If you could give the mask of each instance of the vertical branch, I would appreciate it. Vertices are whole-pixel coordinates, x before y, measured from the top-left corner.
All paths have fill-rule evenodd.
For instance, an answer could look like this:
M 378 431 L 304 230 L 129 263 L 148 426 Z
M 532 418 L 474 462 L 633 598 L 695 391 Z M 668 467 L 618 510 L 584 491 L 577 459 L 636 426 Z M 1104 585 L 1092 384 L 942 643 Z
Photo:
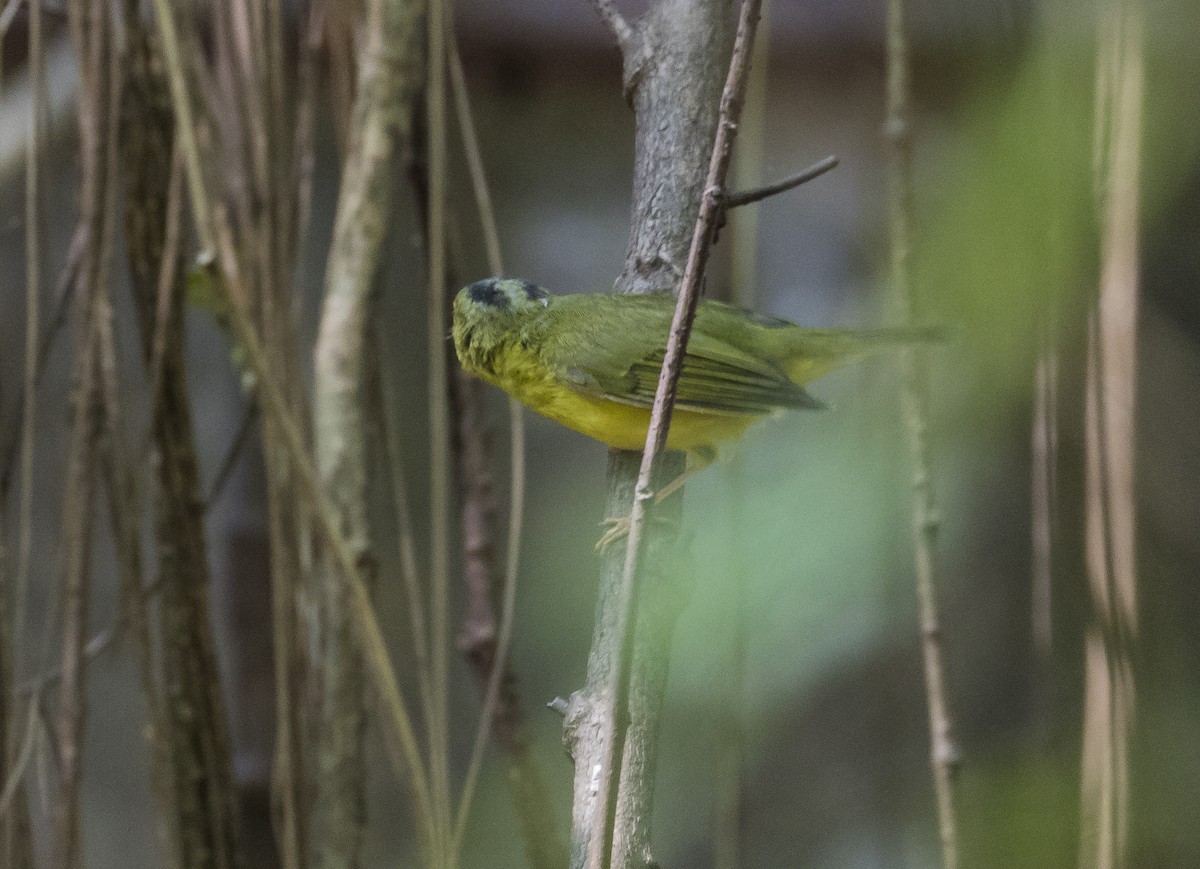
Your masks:
M 1096 175 L 1101 226 L 1101 269 L 1098 299 L 1089 321 L 1085 416 L 1085 558 L 1093 605 L 1093 623 L 1086 633 L 1082 768 L 1080 865 L 1107 869 L 1127 865 L 1130 815 L 1130 748 L 1135 718 L 1135 690 L 1132 655 L 1137 632 L 1134 467 L 1139 244 L 1138 227 L 1141 120 L 1144 84 L 1142 10 L 1137 0 L 1115 0 L 1101 8 L 1097 58 Z
M 5 691 L 2 751 L 4 755 L 3 772 L 5 781 L 15 768 L 19 748 L 24 739 L 9 701 L 8 687 L 22 672 L 32 536 L 33 482 L 33 456 L 39 353 L 41 290 L 41 261 L 40 164 L 42 148 L 42 122 L 45 67 L 43 57 L 42 11 L 39 4 L 32 4 L 29 11 L 29 64 L 31 91 L 31 113 L 25 164 L 25 223 L 26 319 L 24 381 L 20 437 L 20 480 L 19 484 L 17 558 L 11 587 L 6 563 L 0 576 L 4 598 L 3 625 L 5 678 L 0 683 L 0 689 Z M 21 798 L 4 814 L 1 858 L 6 865 L 21 867 L 32 862 L 32 850 L 26 803 Z M 0 501 L 8 494 L 0 482 Z
M 430 490 L 431 668 L 433 687 L 433 702 L 430 733 L 431 782 L 438 827 L 438 849 L 444 858 L 452 836 L 449 777 L 449 684 L 448 517 L 450 488 L 447 354 L 445 344 L 447 331 L 446 276 L 446 105 L 445 88 L 446 4 L 441 0 L 429 0 L 427 23 L 426 158 L 428 162 L 427 223 L 428 336 L 429 374 L 428 385 L 431 477 Z
M 603 574 L 587 690 L 574 698 L 567 725 L 576 760 L 576 805 L 572 865 L 595 867 L 649 864 L 649 840 L 658 717 L 662 703 L 674 615 L 656 612 L 665 602 L 655 553 L 643 527 L 654 495 L 656 460 L 665 445 L 675 390 L 698 301 L 700 285 L 723 201 L 724 185 L 745 92 L 748 67 L 761 3 L 757 0 L 743 1 L 711 146 L 692 141 L 690 148 L 708 152 L 708 168 L 692 223 L 687 258 L 636 482 L 629 493 L 629 471 L 621 469 L 618 456 L 610 464 L 611 490 L 631 497 L 629 538 L 618 575 L 615 559 Z M 729 26 L 719 6 L 702 7 L 674 9 L 666 2 L 653 6 L 634 37 L 657 54 L 651 68 L 661 73 L 665 59 L 681 48 L 656 41 L 665 35 L 657 15 L 692 16 L 707 31 L 703 50 L 711 52 L 722 45 Z M 636 224 L 623 280 L 635 287 L 679 271 L 667 247 L 646 258 Z M 656 118 L 642 115 L 643 88 L 653 79 L 629 75 L 633 52 L 625 51 L 627 80 L 640 79 L 634 105 L 638 106 L 639 178 L 645 180 L 643 160 L 664 156 L 642 137 L 660 140 L 670 112 L 657 118 L 662 125 L 651 134 L 642 124 Z M 683 214 L 673 213 L 664 221 L 658 205 L 642 211 L 635 181 L 635 224 L 648 216 L 642 230 L 686 222 Z M 690 183 L 670 172 L 667 179 L 656 178 L 655 199 L 673 181 L 685 189 Z M 703 78 L 669 80 L 669 89 L 682 86 L 704 93 Z M 676 75 L 696 74 L 696 70 L 680 66 L 669 71 Z M 697 47 L 682 43 L 685 54 Z
M 63 513 L 65 568 L 63 587 L 63 644 L 55 736 L 59 774 L 59 792 L 53 812 L 53 866 L 69 869 L 81 863 L 79 836 L 83 738 L 86 715 L 85 692 L 85 646 L 90 585 L 91 542 L 94 488 L 93 469 L 102 430 L 102 386 L 100 374 L 100 319 L 111 316 L 106 269 L 105 242 L 110 240 L 108 203 L 112 179 L 110 174 L 114 124 L 111 116 L 115 87 L 110 20 L 106 3 L 80 0 L 69 7 L 69 26 L 83 72 L 79 111 L 81 160 L 80 213 L 88 235 L 80 267 L 72 433 L 67 460 L 67 485 Z
M 53 866 L 70 869 L 80 863 L 79 838 L 79 819 L 82 776 L 82 743 L 85 718 L 84 649 L 90 585 L 90 552 L 92 525 L 93 480 L 91 476 L 95 447 L 100 435 L 97 365 L 97 307 L 93 301 L 80 328 L 81 337 L 78 342 L 72 436 L 67 461 L 67 489 L 63 512 L 64 541 L 66 561 L 63 595 L 63 639 L 57 720 L 55 726 L 60 788 L 53 812 Z
M 930 732 L 931 762 L 937 806 L 937 821 L 944 869 L 955 869 L 958 864 L 958 839 L 954 786 L 959 759 L 945 685 L 935 579 L 935 565 L 939 515 L 933 488 L 928 439 L 929 399 L 927 357 L 922 349 L 904 350 L 902 399 L 912 476 L 912 528 L 919 627 Z M 922 317 L 921 297 L 912 289 L 910 262 L 913 213 L 911 67 L 905 0 L 889 0 L 887 10 L 887 136 L 889 144 L 889 219 L 891 231 L 891 282 L 896 311 L 902 322 Z
M 326 276 L 326 290 L 314 359 L 315 375 L 313 419 L 320 484 L 337 516 L 337 523 L 358 569 L 371 574 L 366 507 L 365 423 L 362 417 L 364 337 L 391 205 L 392 168 L 397 152 L 411 146 L 413 109 L 423 81 L 421 39 L 422 4 L 405 0 L 378 0 L 368 6 L 366 43 L 360 61 L 353 117 Z M 332 868 L 360 866 L 365 817 L 365 766 L 362 752 L 365 717 L 362 655 L 353 633 L 354 611 L 349 590 L 332 564 L 325 585 L 324 709 L 320 753 L 321 777 L 314 825 L 319 866 Z M 426 847 L 434 847 L 427 828 L 422 826 Z
M 1056 543 L 1058 489 L 1057 470 L 1058 459 L 1059 379 L 1055 320 L 1047 304 L 1040 326 L 1039 355 L 1036 365 L 1031 443 L 1031 631 L 1035 664 L 1034 689 L 1034 712 L 1041 739 L 1048 738 L 1051 724 L 1051 687 L 1054 631 L 1054 600 L 1053 596 L 1054 554 Z
M 235 784 L 208 597 L 209 576 L 197 462 L 186 377 L 179 222 L 182 203 L 182 177 L 175 134 L 176 118 L 151 40 L 135 3 L 125 5 L 127 80 L 122 96 L 121 143 L 125 185 L 125 232 L 133 299 L 138 318 L 142 357 L 151 391 L 150 447 L 154 471 L 155 556 L 162 597 L 156 628 L 149 627 L 140 581 L 126 583 L 126 605 L 138 636 L 144 689 L 147 693 L 155 782 L 172 834 L 168 847 L 172 864 L 182 867 L 231 867 L 240 865 Z M 114 470 L 110 498 L 131 487 L 127 473 Z M 152 647 L 161 648 L 163 697 L 159 698 Z M 112 443 L 110 461 L 116 462 L 120 443 Z
M 28 586 L 29 563 L 32 541 L 32 508 L 33 438 L 35 426 L 41 294 L 41 260 L 40 167 L 42 123 L 40 98 L 44 89 L 44 73 L 42 19 L 40 4 L 30 6 L 29 29 L 29 61 L 32 94 L 29 136 L 25 165 L 25 224 L 26 310 L 25 363 L 20 447 L 19 522 L 15 595 L 13 609 L 17 619 L 13 626 L 13 664 L 16 672 L 20 673 L 24 642 L 24 623 Z

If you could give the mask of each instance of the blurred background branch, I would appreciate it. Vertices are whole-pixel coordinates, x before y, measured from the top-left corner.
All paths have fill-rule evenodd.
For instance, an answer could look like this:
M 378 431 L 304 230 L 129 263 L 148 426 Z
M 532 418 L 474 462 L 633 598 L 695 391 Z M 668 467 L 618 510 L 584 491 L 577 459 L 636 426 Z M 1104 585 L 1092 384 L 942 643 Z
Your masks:
M 935 493 L 929 436 L 931 408 L 928 349 L 920 347 L 904 350 L 901 395 L 903 421 L 908 437 L 908 462 L 911 474 L 912 542 L 919 631 L 929 726 L 929 741 L 943 869 L 957 869 L 959 862 L 956 780 L 961 758 L 955 735 L 943 662 L 943 636 L 939 614 L 938 589 L 935 579 L 938 560 L 937 544 L 942 520 Z M 919 323 L 931 320 L 922 287 L 913 285 L 911 277 L 915 193 L 913 171 L 914 132 L 911 51 L 908 22 L 909 6 L 902 0 L 889 0 L 887 8 L 887 115 L 885 123 L 889 150 L 890 289 L 896 316 L 901 323 Z
M 1084 686 L 1080 808 L 1080 864 L 1105 869 L 1130 865 L 1133 765 L 1132 752 L 1136 721 L 1135 653 L 1138 630 L 1135 472 L 1139 294 L 1142 125 L 1144 90 L 1143 9 L 1138 0 L 1121 0 L 1105 4 L 1100 11 L 1096 52 L 1095 185 L 1100 237 L 1099 288 L 1088 312 L 1085 417 L 1085 556 L 1093 614 L 1084 639 Z
M 399 0 L 380 0 L 367 8 L 364 46 L 358 69 L 355 100 L 326 275 L 326 288 L 315 354 L 313 413 L 317 467 L 329 501 L 338 512 L 338 526 L 365 582 L 373 584 L 374 566 L 368 535 L 366 428 L 363 419 L 365 342 L 391 209 L 393 167 L 413 145 L 415 105 L 424 86 L 423 5 Z M 319 749 L 322 774 L 318 784 L 314 829 L 318 865 L 330 869 L 348 869 L 361 865 L 366 816 L 365 705 L 363 666 L 354 631 L 354 615 L 346 585 L 335 566 L 323 578 L 323 720 Z M 443 833 L 424 843 L 430 859 L 444 852 Z

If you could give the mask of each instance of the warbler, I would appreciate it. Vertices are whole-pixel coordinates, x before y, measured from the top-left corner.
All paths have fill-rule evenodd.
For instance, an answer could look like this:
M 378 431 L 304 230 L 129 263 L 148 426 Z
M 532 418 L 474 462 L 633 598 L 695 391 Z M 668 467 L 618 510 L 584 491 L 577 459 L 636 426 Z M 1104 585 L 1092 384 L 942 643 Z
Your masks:
M 595 294 L 553 295 L 530 281 L 495 276 L 463 287 L 454 299 L 452 335 L 457 355 L 464 368 L 493 384 L 538 413 L 617 449 L 642 450 L 676 301 L 669 293 L 637 295 Z M 715 301 L 700 301 L 682 367 L 667 439 L 667 449 L 687 451 L 691 460 L 688 471 L 657 494 L 659 501 L 677 489 L 688 476 L 715 460 L 719 444 L 738 438 L 755 422 L 786 409 L 818 409 L 825 406 L 804 389 L 805 385 L 847 363 L 884 348 L 938 339 L 937 328 L 885 328 L 865 330 L 810 328 Z

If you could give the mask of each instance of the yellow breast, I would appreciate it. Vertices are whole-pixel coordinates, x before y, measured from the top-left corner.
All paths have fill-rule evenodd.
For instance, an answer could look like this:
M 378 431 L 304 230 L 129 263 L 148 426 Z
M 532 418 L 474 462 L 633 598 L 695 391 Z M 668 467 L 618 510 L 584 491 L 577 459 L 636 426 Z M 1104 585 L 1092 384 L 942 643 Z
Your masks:
M 650 420 L 650 409 L 579 392 L 555 378 L 529 350 L 513 347 L 496 356 L 494 373 L 483 375 L 518 400 L 540 414 L 617 449 L 640 450 L 644 447 Z M 711 414 L 688 410 L 677 410 L 672 414 L 667 449 L 689 451 L 701 450 L 738 437 L 751 425 L 763 417 L 744 415 Z

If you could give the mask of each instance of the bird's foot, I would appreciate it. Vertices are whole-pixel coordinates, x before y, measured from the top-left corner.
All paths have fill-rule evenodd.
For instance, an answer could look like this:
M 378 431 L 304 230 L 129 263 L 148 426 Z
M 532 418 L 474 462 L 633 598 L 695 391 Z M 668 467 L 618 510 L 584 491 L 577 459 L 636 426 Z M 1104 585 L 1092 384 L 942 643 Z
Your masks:
M 629 516 L 619 516 L 615 517 L 607 517 L 600 522 L 600 527 L 607 529 L 595 545 L 595 551 L 600 554 L 604 554 L 611 545 L 627 537 L 630 531 L 631 521 Z M 668 531 L 678 531 L 679 523 L 677 519 L 652 513 L 647 518 L 661 530 Z
M 605 517 L 599 524 L 605 531 L 594 547 L 597 553 L 603 554 L 609 546 L 628 536 L 631 524 L 629 516 Z

